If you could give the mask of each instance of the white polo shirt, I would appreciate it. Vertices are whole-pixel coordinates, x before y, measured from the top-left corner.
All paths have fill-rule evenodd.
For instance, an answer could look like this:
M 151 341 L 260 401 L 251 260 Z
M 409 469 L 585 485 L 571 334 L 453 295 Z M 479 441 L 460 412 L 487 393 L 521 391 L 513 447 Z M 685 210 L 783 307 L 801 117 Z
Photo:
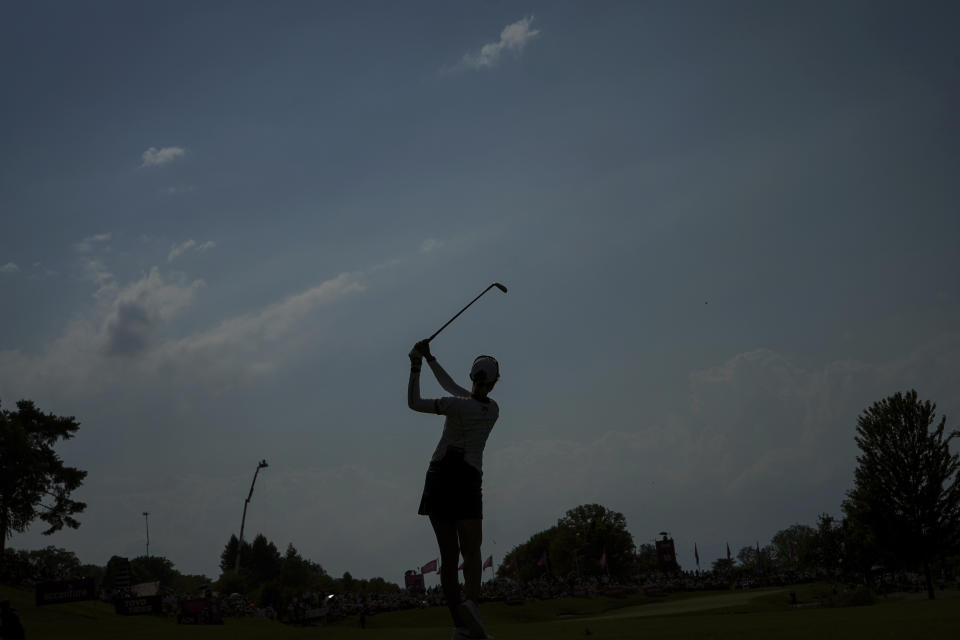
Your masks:
M 457 397 L 447 396 L 434 401 L 434 410 L 439 414 L 446 416 L 442 435 L 431 461 L 440 461 L 446 453 L 448 446 L 458 447 L 464 450 L 464 461 L 482 472 L 482 461 L 485 444 L 499 415 L 498 403 L 488 397 L 485 402 L 469 397 Z

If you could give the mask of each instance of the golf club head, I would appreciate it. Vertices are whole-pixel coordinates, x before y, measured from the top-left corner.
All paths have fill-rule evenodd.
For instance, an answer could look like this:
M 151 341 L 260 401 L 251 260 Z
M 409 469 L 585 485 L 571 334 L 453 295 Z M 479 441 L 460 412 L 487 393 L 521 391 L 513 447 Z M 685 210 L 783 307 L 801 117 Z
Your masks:
M 505 293 L 507 292 L 507 288 L 503 285 L 500 283 L 496 282 L 492 284 L 495 286 L 503 292 Z

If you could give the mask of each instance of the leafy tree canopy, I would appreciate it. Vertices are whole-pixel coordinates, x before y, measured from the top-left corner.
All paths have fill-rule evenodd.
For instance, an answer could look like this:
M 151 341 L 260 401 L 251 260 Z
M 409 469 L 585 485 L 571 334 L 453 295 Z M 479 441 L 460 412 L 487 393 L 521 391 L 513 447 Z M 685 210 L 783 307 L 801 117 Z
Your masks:
M 49 526 L 42 533 L 49 535 L 65 527 L 78 528 L 80 524 L 73 516 L 83 511 L 87 505 L 69 498 L 74 490 L 80 487 L 87 473 L 77 468 L 65 465 L 53 448 L 57 441 L 71 439 L 80 426 L 74 418 L 41 413 L 30 400 L 20 400 L 15 411 L 0 409 L 0 558 L 7 539 L 15 532 L 22 532 L 38 517 Z
M 795 524 L 776 533 L 770 542 L 773 549 L 773 560 L 778 568 L 782 570 L 812 570 L 817 568 L 817 530 L 807 525 Z
M 317 591 L 336 594 L 349 593 L 365 594 L 401 591 L 401 587 L 378 577 L 367 580 L 354 578 L 348 571 L 340 578 L 333 578 L 317 563 L 301 556 L 292 543 L 287 545 L 285 552 L 281 555 L 277 550 L 276 545 L 259 533 L 250 544 L 244 541 L 241 555 L 240 572 L 234 572 L 238 540 L 235 534 L 231 536 L 220 556 L 220 567 L 222 571 L 217 587 L 224 592 L 242 592 L 254 598 L 263 606 L 270 605 L 277 608 L 293 597 L 306 591 Z
M 623 515 L 597 504 L 580 505 L 566 512 L 553 527 L 533 535 L 527 542 L 517 546 L 504 558 L 497 572 L 500 577 L 517 577 L 518 573 L 522 580 L 532 579 L 546 573 L 563 578 L 579 574 L 584 576 L 597 575 L 608 572 L 612 575 L 621 576 L 633 573 L 638 569 L 635 557 L 635 546 Z M 600 565 L 605 556 L 606 568 Z M 655 554 L 651 556 L 655 563 Z
M 950 441 L 960 433 L 955 430 L 945 435 L 946 416 L 936 420 L 936 405 L 928 401 L 920 401 L 914 389 L 905 394 L 897 393 L 873 404 L 858 417 L 855 440 L 859 448 L 854 486 L 842 505 L 849 525 L 884 564 L 903 567 L 922 567 L 927 577 L 928 596 L 934 598 L 931 563 L 957 548 L 960 537 L 960 455 L 950 452 Z

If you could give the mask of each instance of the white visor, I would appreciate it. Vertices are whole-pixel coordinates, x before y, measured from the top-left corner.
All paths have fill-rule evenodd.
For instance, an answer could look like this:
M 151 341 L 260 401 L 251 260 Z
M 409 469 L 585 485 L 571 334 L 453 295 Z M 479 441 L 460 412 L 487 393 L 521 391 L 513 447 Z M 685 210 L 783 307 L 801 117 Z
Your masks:
M 470 380 L 481 382 L 496 382 L 499 377 L 499 366 L 497 360 L 490 356 L 481 355 L 475 360 L 471 369 L 470 376 Z

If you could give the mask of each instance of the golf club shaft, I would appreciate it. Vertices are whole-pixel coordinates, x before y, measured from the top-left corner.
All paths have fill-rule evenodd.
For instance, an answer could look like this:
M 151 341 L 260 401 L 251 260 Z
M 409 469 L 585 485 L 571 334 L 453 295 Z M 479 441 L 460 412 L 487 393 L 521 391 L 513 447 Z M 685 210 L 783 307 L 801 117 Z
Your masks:
M 506 292 L 506 288 L 496 283 L 494 283 L 489 286 L 456 314 L 442 326 L 432 335 L 426 340 L 428 343 L 434 339 L 437 335 L 467 309 L 488 291 L 495 286 L 499 286 L 497 287 Z

